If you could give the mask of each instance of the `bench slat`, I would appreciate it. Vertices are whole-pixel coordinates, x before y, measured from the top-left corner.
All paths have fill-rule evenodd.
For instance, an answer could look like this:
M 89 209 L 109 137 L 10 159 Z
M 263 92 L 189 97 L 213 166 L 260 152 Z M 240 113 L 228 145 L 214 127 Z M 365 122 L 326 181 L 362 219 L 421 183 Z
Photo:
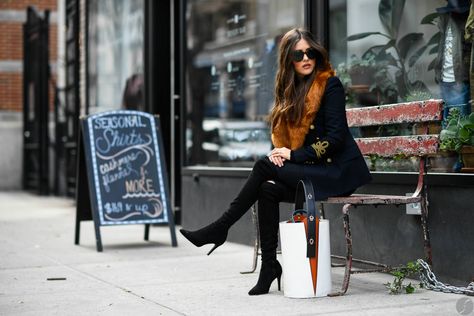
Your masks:
M 414 136 L 393 136 L 387 137 L 365 138 L 359 138 L 355 139 L 363 155 L 368 155 L 375 154 L 379 156 L 390 157 L 399 154 L 403 154 L 409 156 L 419 156 L 436 153 L 438 151 L 439 135 L 416 135 Z
M 321 201 L 321 203 L 332 204 L 351 204 L 355 205 L 374 204 L 404 204 L 417 203 L 421 201 L 421 196 L 414 197 L 408 196 L 384 195 L 356 194 L 352 194 L 351 196 L 345 197 L 331 197 L 324 201 Z
M 431 100 L 421 101 L 402 103 L 368 107 L 347 109 L 346 114 L 349 126 L 354 127 L 381 125 L 404 123 L 411 123 L 433 121 L 438 121 L 442 120 L 443 99 L 433 99 Z

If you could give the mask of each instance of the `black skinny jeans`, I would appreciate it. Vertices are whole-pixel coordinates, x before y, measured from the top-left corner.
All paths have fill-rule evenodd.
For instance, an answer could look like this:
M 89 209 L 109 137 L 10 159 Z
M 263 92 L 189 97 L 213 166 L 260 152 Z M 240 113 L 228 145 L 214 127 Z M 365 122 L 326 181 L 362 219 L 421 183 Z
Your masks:
M 254 203 L 258 201 L 258 215 L 262 256 L 262 261 L 264 261 L 276 259 L 276 250 L 278 245 L 279 213 L 279 204 L 281 201 L 294 202 L 295 199 L 296 187 L 299 181 L 304 178 L 303 168 L 287 161 L 283 167 L 279 167 L 275 165 L 266 157 L 256 162 L 249 177 L 238 195 L 230 205 L 228 211 L 224 213 L 218 221 L 225 228 L 230 228 L 237 220 L 241 218 Z M 339 195 L 344 196 L 352 194 L 355 190 Z
M 284 201 L 294 201 L 295 191 L 296 185 L 299 179 L 298 175 L 291 176 L 292 179 L 280 179 L 279 176 L 282 167 L 275 166 L 266 156 L 256 162 L 249 177 L 240 192 L 231 204 L 227 212 L 225 212 L 219 220 L 228 228 L 241 218 L 254 203 L 258 201 L 258 213 L 260 236 L 262 255 L 262 261 L 266 261 L 276 259 L 276 251 L 278 244 L 279 202 Z

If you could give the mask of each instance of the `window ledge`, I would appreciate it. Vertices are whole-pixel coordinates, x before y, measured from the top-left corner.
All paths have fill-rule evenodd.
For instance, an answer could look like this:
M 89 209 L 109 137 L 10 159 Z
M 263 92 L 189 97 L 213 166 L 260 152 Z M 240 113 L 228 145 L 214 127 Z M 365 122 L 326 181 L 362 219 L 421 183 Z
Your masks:
M 197 166 L 182 167 L 182 176 L 196 176 L 231 177 L 240 177 L 247 178 L 252 168 L 242 167 L 219 167 Z M 459 173 L 428 173 L 426 180 L 427 184 L 449 186 L 474 186 L 474 174 Z M 416 184 L 417 182 L 418 173 L 414 172 L 387 172 L 373 171 L 371 174 L 373 178 L 372 184 Z

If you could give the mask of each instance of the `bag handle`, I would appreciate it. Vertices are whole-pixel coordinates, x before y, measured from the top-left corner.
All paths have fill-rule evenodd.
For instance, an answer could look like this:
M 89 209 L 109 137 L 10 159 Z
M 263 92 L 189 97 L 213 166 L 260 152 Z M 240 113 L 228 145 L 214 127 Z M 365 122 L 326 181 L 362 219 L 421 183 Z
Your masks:
M 314 244 L 316 240 L 316 217 L 320 218 L 319 210 L 316 208 L 316 204 L 314 198 L 314 191 L 313 186 L 311 181 L 307 179 L 303 179 L 298 182 L 296 190 L 295 201 L 295 209 L 299 210 L 303 208 L 303 203 L 306 203 L 307 215 L 307 256 L 308 258 L 312 258 L 316 256 L 315 250 L 316 248 Z

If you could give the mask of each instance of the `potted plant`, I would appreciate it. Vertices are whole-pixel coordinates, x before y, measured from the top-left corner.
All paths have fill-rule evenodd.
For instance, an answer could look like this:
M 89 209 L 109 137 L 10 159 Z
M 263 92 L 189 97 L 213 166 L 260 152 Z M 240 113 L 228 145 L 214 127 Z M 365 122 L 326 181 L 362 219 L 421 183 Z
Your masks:
M 369 87 L 374 81 L 375 74 L 377 70 L 377 65 L 373 56 L 366 58 L 359 58 L 355 55 L 352 55 L 351 58 L 348 69 L 348 73 L 351 79 L 352 85 L 364 85 Z
M 380 98 L 377 92 L 370 89 L 370 88 L 374 81 L 376 70 L 377 72 L 377 66 L 373 58 L 359 58 L 353 55 L 349 64 L 348 71 L 351 80 L 351 84 L 349 88 L 356 97 L 357 104 L 368 106 L 379 104 L 379 100 Z
M 342 63 L 337 66 L 337 73 L 343 84 L 346 90 L 347 97 L 346 101 L 350 104 L 358 103 L 356 104 L 366 106 L 391 103 L 396 103 L 398 94 L 396 84 L 390 78 L 388 74 L 387 63 L 381 62 L 376 62 L 374 54 L 366 54 L 359 58 L 355 55 L 352 55 L 349 64 Z
M 474 112 L 467 116 L 462 116 L 458 108 L 454 108 L 449 111 L 446 121 L 447 121 L 446 127 L 441 131 L 440 136 L 441 143 L 440 144 L 440 149 L 446 151 L 453 151 L 458 153 L 462 163 L 463 164 L 456 169 L 463 167 L 462 172 L 474 172 Z
M 394 82 L 396 82 L 396 90 L 399 96 L 403 98 L 415 91 L 421 91 L 430 92 L 425 84 L 419 80 L 410 80 L 409 71 L 430 46 L 429 54 L 437 52 L 437 45 L 439 37 L 439 33 L 435 34 L 425 45 L 422 46 L 423 33 L 409 33 L 400 38 L 399 35 L 399 30 L 406 1 L 380 0 L 378 10 L 380 20 L 385 32 L 367 32 L 355 34 L 347 37 L 347 41 L 354 41 L 363 39 L 370 36 L 381 36 L 386 38 L 387 42 L 383 45 L 377 45 L 369 48 L 362 56 L 362 58 L 372 57 L 376 63 L 385 63 L 386 69 L 391 67 L 391 73 L 394 73 Z M 433 13 L 422 19 L 421 24 L 433 24 L 438 15 L 437 13 Z M 432 61 L 429 70 L 433 67 L 434 63 Z M 421 44 L 416 50 L 412 49 Z M 385 78 L 389 77 L 386 74 Z

